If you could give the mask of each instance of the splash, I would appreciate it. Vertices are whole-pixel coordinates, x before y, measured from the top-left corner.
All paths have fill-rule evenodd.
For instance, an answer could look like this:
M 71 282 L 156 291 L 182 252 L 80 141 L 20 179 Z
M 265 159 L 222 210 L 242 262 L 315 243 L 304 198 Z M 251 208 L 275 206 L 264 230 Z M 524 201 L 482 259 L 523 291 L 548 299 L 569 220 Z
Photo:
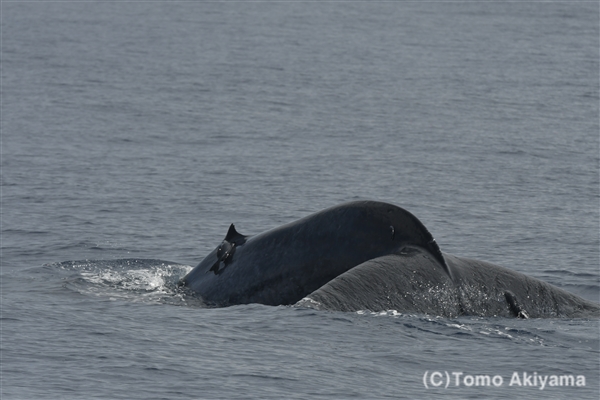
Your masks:
M 177 284 L 180 278 L 190 271 L 193 267 L 167 261 L 148 259 L 118 259 L 116 260 L 95 260 L 69 261 L 53 264 L 46 266 L 59 272 L 64 282 L 64 287 L 84 295 L 101 297 L 113 300 L 122 300 L 135 302 L 156 303 L 176 305 L 200 305 L 201 300 Z

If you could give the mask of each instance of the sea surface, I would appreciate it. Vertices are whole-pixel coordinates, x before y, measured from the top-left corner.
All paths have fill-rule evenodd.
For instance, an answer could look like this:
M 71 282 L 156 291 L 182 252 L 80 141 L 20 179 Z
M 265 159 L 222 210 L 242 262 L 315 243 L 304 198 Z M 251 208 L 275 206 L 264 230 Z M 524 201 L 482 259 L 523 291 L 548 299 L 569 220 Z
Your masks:
M 1 2 L 1 399 L 282 399 L 493 398 L 598 399 L 600 395 L 599 320 L 572 319 L 441 318 L 434 315 L 408 315 L 400 311 L 322 312 L 290 306 L 243 305 L 225 308 L 204 308 L 199 300 L 177 288 L 176 282 L 221 242 L 232 222 L 242 234 L 253 235 L 348 200 L 369 199 L 390 202 L 411 211 L 428 227 L 444 252 L 489 261 L 530 275 L 597 302 L 600 296 L 599 181 L 599 2 L 496 2 L 19 2 Z M 580 385 L 552 386 L 542 377 L 572 375 Z

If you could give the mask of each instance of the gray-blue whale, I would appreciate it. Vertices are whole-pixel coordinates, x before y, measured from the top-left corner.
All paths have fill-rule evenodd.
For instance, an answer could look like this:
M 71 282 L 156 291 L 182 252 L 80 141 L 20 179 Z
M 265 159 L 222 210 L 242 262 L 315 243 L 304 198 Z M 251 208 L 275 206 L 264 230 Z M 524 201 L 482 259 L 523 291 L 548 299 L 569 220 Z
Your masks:
M 463 315 L 521 317 L 600 317 L 600 305 L 584 299 L 544 282 L 496 265 L 442 253 L 432 235 L 414 215 L 395 205 L 372 201 L 359 201 L 338 205 L 252 237 L 240 235 L 232 224 L 223 242 L 182 279 L 181 283 L 199 294 L 207 304 L 215 306 L 255 303 L 271 305 L 297 305 L 319 309 L 345 311 L 369 310 L 373 311 L 392 310 L 410 313 L 422 313 L 451 317 Z

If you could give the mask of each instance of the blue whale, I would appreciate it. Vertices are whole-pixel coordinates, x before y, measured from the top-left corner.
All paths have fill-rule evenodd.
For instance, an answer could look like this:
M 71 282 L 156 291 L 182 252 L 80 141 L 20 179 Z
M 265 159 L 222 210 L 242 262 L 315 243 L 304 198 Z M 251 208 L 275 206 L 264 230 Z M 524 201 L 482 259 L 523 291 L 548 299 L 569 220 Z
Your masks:
M 547 283 L 500 266 L 443 253 L 427 228 L 411 213 L 395 205 L 372 201 L 356 201 L 335 206 L 282 226 L 251 237 L 239 234 L 232 223 L 223 241 L 179 282 L 194 291 L 210 306 L 225 306 L 254 303 L 270 305 L 295 305 L 324 310 L 350 311 L 367 310 L 375 311 L 392 310 L 407 313 L 421 313 L 451 317 L 465 315 L 533 318 L 550 317 L 600 317 L 600 305 L 577 296 Z

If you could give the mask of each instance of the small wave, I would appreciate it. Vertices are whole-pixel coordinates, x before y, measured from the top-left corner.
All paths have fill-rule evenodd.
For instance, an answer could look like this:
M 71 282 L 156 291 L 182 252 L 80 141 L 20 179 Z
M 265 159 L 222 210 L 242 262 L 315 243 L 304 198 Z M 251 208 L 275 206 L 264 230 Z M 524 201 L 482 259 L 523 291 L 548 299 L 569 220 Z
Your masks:
M 537 346 L 558 346 L 562 344 L 549 342 L 547 337 L 552 337 L 553 332 L 549 332 L 539 329 L 546 326 L 547 321 L 541 320 L 527 320 L 527 326 L 523 325 L 523 320 L 514 318 L 492 317 L 465 317 L 451 318 L 400 312 L 393 310 L 374 312 L 367 310 L 356 311 L 357 315 L 364 317 L 389 317 L 401 324 L 407 329 L 416 329 L 421 332 L 427 332 L 431 334 L 451 336 L 485 337 L 493 339 L 510 340 L 519 343 L 525 343 Z
M 322 309 L 321 308 L 321 303 L 316 301 L 309 297 L 304 297 L 294 305 L 297 307 L 306 308 L 310 308 L 318 310 Z
M 178 287 L 178 281 L 190 271 L 193 267 L 167 261 L 150 259 L 119 259 L 115 260 L 93 260 L 69 261 L 47 265 L 46 267 L 58 272 L 64 282 L 63 287 L 81 294 L 107 298 L 113 300 L 120 300 L 178 305 L 201 305 L 201 300 L 185 289 Z

